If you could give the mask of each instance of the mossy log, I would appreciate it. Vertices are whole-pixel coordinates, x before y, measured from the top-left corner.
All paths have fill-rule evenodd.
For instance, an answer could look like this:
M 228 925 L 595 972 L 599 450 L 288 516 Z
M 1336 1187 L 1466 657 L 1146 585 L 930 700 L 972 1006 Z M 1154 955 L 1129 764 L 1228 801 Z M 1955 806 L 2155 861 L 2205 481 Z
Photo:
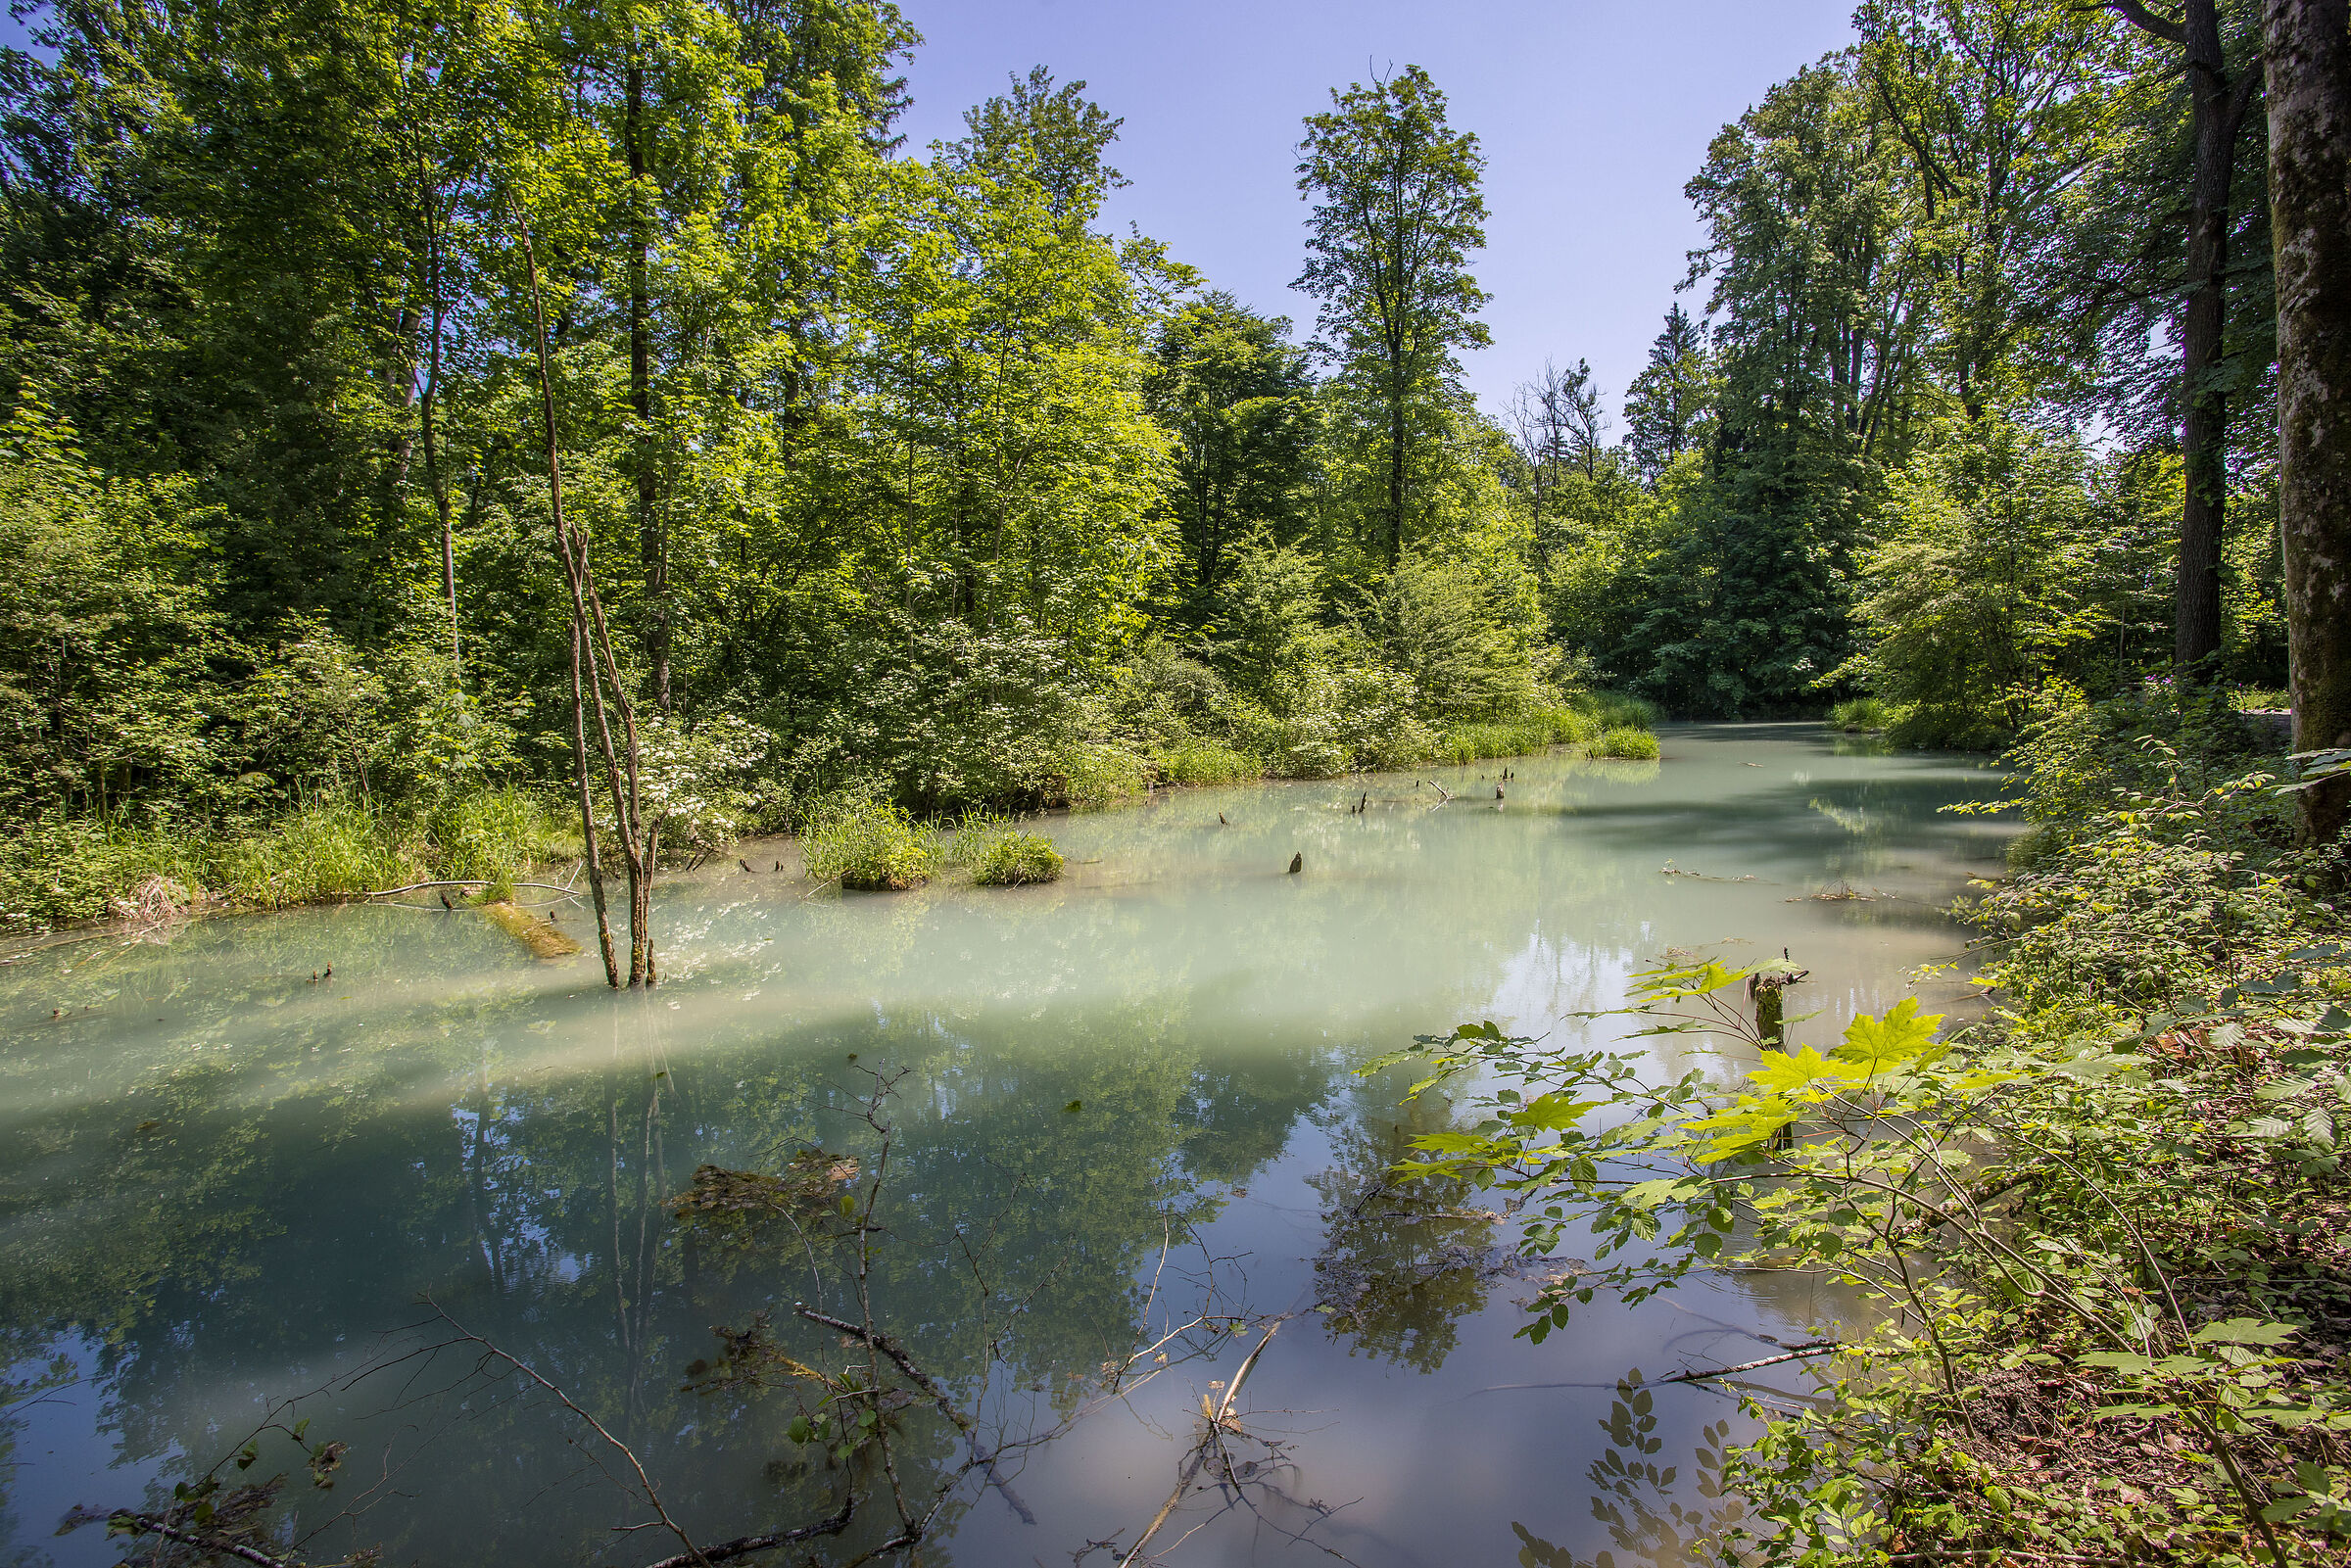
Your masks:
M 527 912 L 509 900 L 496 900 L 481 906 L 488 917 L 528 947 L 535 956 L 544 960 L 554 960 L 576 956 L 582 951 L 580 944 L 564 933 L 550 921 Z

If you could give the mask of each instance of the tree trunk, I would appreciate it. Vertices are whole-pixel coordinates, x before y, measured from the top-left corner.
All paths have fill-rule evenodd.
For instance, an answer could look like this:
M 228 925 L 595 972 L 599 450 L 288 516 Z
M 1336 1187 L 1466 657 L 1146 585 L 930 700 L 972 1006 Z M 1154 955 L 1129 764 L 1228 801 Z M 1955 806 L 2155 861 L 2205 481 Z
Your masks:
M 2270 180 L 2279 331 L 2279 509 L 2297 750 L 2351 747 L 2351 5 L 2345 0 L 2266 0 L 2265 56 L 2269 88 Z M 2351 780 L 2340 777 L 2300 793 L 2305 839 L 2323 844 L 2342 838 L 2351 810 Z
M 2220 560 L 2225 508 L 2228 411 L 2226 392 L 2218 383 L 2226 316 L 2228 234 L 2236 139 L 2259 73 L 2248 69 L 2234 84 L 2230 83 L 2220 30 L 2218 0 L 2187 0 L 2181 22 L 2153 13 L 2139 0 L 2106 0 L 2109 7 L 2140 29 L 2182 47 L 2190 98 L 2192 143 L 2185 278 L 2188 291 L 2181 338 L 2182 447 L 2185 475 L 2176 593 L 2175 670 L 2178 677 L 2209 679 L 2221 644 Z
M 595 587 L 588 539 L 568 522 L 563 511 L 557 430 L 545 314 L 530 231 L 517 203 L 513 211 L 522 246 L 531 302 L 550 484 L 551 518 L 568 588 L 575 650 L 583 645 L 591 657 L 585 691 L 595 715 L 599 748 L 613 799 L 613 830 L 619 837 L 628 874 L 632 926 L 629 987 L 656 984 L 648 903 L 655 870 L 657 824 L 648 829 L 643 808 L 638 732 L 627 686 L 613 651 L 608 622 Z M 582 693 L 575 651 L 573 683 L 575 758 L 579 774 L 584 832 L 593 840 Z M 617 988 L 620 983 L 600 897 L 599 912 L 608 981 Z M 622 726 L 625 749 L 615 747 L 605 697 L 607 689 Z
M 2186 274 L 2189 289 L 2183 330 L 2182 361 L 2183 444 L 2185 479 L 2179 560 L 2175 638 L 2176 672 L 2211 678 L 2210 662 L 2222 647 L 2220 570 L 2227 485 L 2228 406 L 2217 377 L 2224 357 L 2228 249 L 2235 147 L 2256 73 L 2249 69 L 2234 86 L 2228 79 L 2219 27 L 2217 0 L 2191 0 L 2185 11 L 2185 35 L 2193 147 Z
M 1399 563 L 1405 523 L 1406 467 L 1407 458 L 1406 410 L 1402 367 L 1400 362 L 1394 377 L 1390 412 L 1390 471 L 1388 480 L 1389 519 L 1389 536 L 1386 542 L 1387 562 L 1392 571 Z
M 443 232 L 437 214 L 428 214 L 428 283 L 430 321 L 427 381 L 418 413 L 425 473 L 439 519 L 442 581 L 449 621 L 454 683 L 461 681 L 461 654 L 455 571 L 452 503 L 439 456 L 436 416 L 447 305 L 443 280 Z

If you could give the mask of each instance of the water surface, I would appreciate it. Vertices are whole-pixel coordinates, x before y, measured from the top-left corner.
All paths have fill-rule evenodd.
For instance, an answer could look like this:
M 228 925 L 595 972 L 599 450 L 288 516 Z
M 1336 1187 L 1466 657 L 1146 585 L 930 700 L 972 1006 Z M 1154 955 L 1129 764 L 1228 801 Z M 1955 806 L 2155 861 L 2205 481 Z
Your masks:
M 1565 1015 L 1621 1001 L 1628 973 L 1673 947 L 1802 962 L 1811 1039 L 1904 994 L 1915 967 L 1958 954 L 1943 906 L 1996 859 L 2004 829 L 1936 808 L 1993 791 L 1973 760 L 1870 754 L 1805 725 L 1669 729 L 1660 765 L 1539 757 L 1411 776 L 1186 791 L 1118 812 L 1050 821 L 1073 874 L 1052 887 L 846 896 L 767 869 L 790 850 L 766 845 L 665 884 L 657 911 L 666 983 L 649 996 L 612 997 L 589 960 L 544 966 L 479 916 L 360 906 L 195 923 L 142 941 L 78 941 L 0 969 L 0 1326 L 16 1385 L 0 1422 L 0 1562 L 112 1563 L 99 1531 L 52 1534 L 68 1507 L 136 1504 L 215 1462 L 273 1415 L 349 1446 L 334 1491 L 311 1490 L 285 1438 L 265 1437 L 255 1475 L 287 1469 L 315 1553 L 381 1544 L 387 1563 L 642 1564 L 678 1548 L 625 1494 L 626 1463 L 550 1397 L 427 1322 L 423 1300 L 542 1373 L 644 1460 L 671 1512 L 698 1542 L 813 1521 L 880 1477 L 790 1440 L 792 1396 L 704 1389 L 717 1339 L 767 1312 L 791 1354 L 839 1364 L 839 1338 L 791 1318 L 798 1300 L 854 1317 L 842 1245 L 691 1245 L 668 1209 L 701 1164 L 771 1170 L 812 1146 L 872 1161 L 871 1070 L 896 1074 L 870 1289 L 877 1316 L 1009 1449 L 986 1489 L 936 1421 L 909 1422 L 893 1457 L 910 1496 L 949 1485 L 927 1562 L 1118 1562 L 1163 1504 L 1243 1354 L 1281 1320 L 1242 1392 L 1244 1486 L 1187 1499 L 1150 1544 L 1168 1562 L 1384 1564 L 1668 1562 L 1710 1509 L 1709 1456 L 1748 1430 L 1728 1396 L 1687 1385 L 1628 1402 L 1612 1387 L 1629 1372 L 1748 1361 L 1849 1306 L 1777 1275 L 1710 1279 L 1636 1310 L 1595 1307 L 1539 1348 L 1513 1336 L 1534 1287 L 1490 1245 L 1509 1236 L 1452 1195 L 1396 1201 L 1377 1182 L 1408 1137 L 1454 1113 L 1354 1069 L 1379 1052 L 1472 1018 L 1572 1040 Z M 1195 1331 L 1104 1391 L 1102 1370 L 1202 1311 L 1235 1332 Z M 841 1561 L 895 1528 L 876 1501 L 823 1554 Z

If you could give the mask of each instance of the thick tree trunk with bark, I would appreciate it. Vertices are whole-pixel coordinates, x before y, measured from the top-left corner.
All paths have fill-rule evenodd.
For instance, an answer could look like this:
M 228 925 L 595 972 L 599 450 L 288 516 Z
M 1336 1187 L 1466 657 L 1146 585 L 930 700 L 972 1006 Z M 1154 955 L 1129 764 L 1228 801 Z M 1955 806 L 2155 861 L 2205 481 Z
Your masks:
M 2265 42 L 2270 140 L 2270 186 L 2279 324 L 2279 505 L 2297 750 L 2351 747 L 2351 0 L 2266 0 Z M 2305 836 L 2316 843 L 2341 839 L 2351 813 L 2351 779 L 2339 778 L 2300 793 Z
M 2157 15 L 2135 0 L 2108 0 L 2112 9 L 2145 31 L 2182 47 L 2191 109 L 2191 166 L 2181 367 L 2182 444 L 2185 480 L 2179 553 L 2175 631 L 2175 669 L 2183 677 L 2200 673 L 2206 678 L 2223 641 L 2220 588 L 2221 543 L 2225 519 L 2228 404 L 2218 374 L 2224 356 L 2229 233 L 2236 142 L 2260 73 L 2249 69 L 2231 83 L 2221 37 L 2218 0 L 2187 0 L 2181 22 Z
M 2228 78 L 2215 0 L 2192 0 L 2186 11 L 2186 44 L 2192 110 L 2193 160 L 2186 273 L 2190 289 L 2183 330 L 2182 388 L 2185 481 L 2179 565 L 2175 664 L 2182 675 L 2202 671 L 2222 647 L 2221 548 L 2227 491 L 2226 462 L 2229 413 L 2226 393 L 2217 383 L 2224 356 L 2229 230 L 2236 145 L 2258 72 L 2248 68 L 2233 85 Z

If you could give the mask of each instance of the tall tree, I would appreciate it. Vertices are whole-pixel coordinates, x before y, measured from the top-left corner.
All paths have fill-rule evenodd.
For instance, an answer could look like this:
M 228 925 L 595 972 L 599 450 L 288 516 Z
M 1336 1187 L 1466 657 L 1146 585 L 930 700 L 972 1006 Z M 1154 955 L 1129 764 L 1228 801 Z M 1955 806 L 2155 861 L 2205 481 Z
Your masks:
M 1312 203 L 1306 264 L 1294 286 L 1321 301 L 1316 348 L 1377 414 L 1384 472 L 1384 506 L 1374 537 L 1391 568 L 1400 560 L 1410 524 L 1415 440 L 1437 422 L 1458 376 L 1457 352 L 1491 341 L 1476 312 L 1489 299 L 1466 269 L 1468 255 L 1484 245 L 1483 160 L 1474 135 L 1449 129 L 1445 97 L 1423 69 L 1408 65 L 1399 75 L 1332 92 L 1332 110 L 1308 118 L 1298 169 L 1300 194 Z
M 2351 7 L 2342 0 L 2268 0 L 2265 18 L 2270 190 L 2279 320 L 2279 516 L 2284 551 L 2296 747 L 2305 751 L 2351 747 L 2351 418 L 2345 415 L 2351 397 Z M 2303 832 L 2315 843 L 2340 839 L 2351 817 L 2351 776 L 2339 775 L 2301 792 Z
M 2178 47 L 2190 100 L 2191 148 L 2187 177 L 2184 312 L 2178 326 L 2181 448 L 2186 464 L 2178 571 L 2175 664 L 2182 676 L 2205 672 L 2221 646 L 2221 546 L 2228 479 L 2229 379 L 2224 370 L 2224 334 L 2228 306 L 2231 238 L 2237 145 L 2263 71 L 2253 63 L 2231 65 L 2225 47 L 2222 0 L 2186 0 L 2178 20 L 2158 14 L 2137 0 L 2107 0 L 2108 7 L 2149 35 Z
M 1081 79 L 1057 87 L 1048 69 L 1039 64 L 1024 77 L 1012 77 L 1010 94 L 994 96 L 965 112 L 966 136 L 949 147 L 950 160 L 959 167 L 997 177 L 1024 176 L 1040 186 L 1055 216 L 1090 219 L 1106 193 L 1128 183 L 1104 156 L 1124 121 L 1082 96 L 1088 83 Z
M 1710 365 L 1702 325 L 1677 304 L 1670 307 L 1659 334 L 1653 342 L 1646 365 L 1629 387 L 1623 408 L 1627 447 L 1635 466 L 1652 482 L 1682 453 L 1703 444 L 1711 404 Z
M 1550 514 L 1549 502 L 1559 478 L 1573 460 L 1576 415 L 1569 373 L 1547 360 L 1539 377 L 1516 388 L 1508 416 L 1508 434 L 1522 465 L 1532 517 L 1539 527 Z

